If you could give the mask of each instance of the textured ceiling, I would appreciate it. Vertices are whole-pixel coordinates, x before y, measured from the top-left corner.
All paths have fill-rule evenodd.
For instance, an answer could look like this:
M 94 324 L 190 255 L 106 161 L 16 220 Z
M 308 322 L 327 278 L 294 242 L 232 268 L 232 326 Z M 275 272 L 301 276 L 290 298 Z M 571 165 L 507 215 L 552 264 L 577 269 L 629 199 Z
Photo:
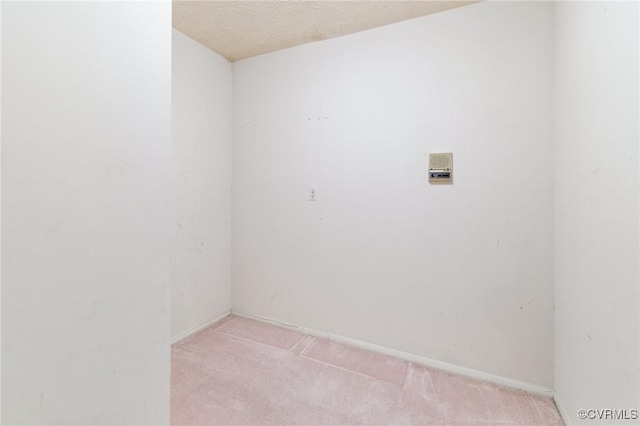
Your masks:
M 262 1 L 231 0 L 223 1 L 201 0 L 193 1 L 173 0 L 173 27 L 228 59 L 234 61 L 302 44 L 340 36 L 469 4 L 476 1 L 433 1 L 429 0 L 415 1 L 390 0 L 382 1 L 361 0 L 347 1 L 314 0 Z

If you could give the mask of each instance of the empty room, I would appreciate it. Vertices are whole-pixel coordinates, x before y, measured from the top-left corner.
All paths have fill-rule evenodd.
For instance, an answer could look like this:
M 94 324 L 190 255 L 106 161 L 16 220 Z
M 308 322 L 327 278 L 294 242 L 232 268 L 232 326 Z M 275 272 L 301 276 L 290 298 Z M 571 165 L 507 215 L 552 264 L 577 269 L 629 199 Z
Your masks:
M 7 425 L 563 425 L 640 424 L 640 252 L 639 154 L 640 134 L 639 3 L 634 1 L 168 1 L 76 2 L 0 2 L 1 45 L 1 368 L 0 421 Z

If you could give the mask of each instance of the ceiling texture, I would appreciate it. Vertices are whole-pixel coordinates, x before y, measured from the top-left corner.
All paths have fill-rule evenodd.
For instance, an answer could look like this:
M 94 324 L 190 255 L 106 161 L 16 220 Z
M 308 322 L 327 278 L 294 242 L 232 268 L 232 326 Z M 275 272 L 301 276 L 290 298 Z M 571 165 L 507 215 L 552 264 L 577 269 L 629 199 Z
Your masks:
M 441 1 L 423 0 L 419 1 L 387 0 L 383 1 L 369 0 L 338 1 L 330 0 L 265 0 L 261 1 L 233 0 L 173 0 L 173 27 L 199 42 L 229 60 L 234 61 L 294 46 L 341 36 L 470 4 L 477 2 L 457 0 Z

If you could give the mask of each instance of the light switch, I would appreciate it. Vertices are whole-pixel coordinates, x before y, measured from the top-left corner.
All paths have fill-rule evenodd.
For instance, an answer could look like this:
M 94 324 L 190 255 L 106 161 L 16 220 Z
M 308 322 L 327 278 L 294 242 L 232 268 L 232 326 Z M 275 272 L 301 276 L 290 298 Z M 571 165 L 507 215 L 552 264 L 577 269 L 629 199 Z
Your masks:
M 309 187 L 309 201 L 316 201 L 317 194 L 316 189 L 315 187 Z

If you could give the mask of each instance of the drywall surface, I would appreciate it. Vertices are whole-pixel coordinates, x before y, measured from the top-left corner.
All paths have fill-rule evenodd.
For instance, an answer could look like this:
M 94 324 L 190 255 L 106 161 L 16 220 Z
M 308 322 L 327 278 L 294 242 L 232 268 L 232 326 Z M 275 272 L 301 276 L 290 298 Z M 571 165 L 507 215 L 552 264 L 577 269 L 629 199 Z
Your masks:
M 2 328 L 1 323 L 2 313 L 1 311 L 2 301 L 1 297 L 2 293 L 2 248 L 0 243 L 0 424 L 2 421 L 2 385 L 1 387 L 2 379 Z M 2 99 L 2 48 L 1 50 L 2 42 L 2 2 L 0 2 L 0 100 Z M 1 223 L 2 202 L 1 201 L 2 164 L 1 157 L 2 137 L 2 133 L 0 129 L 0 223 Z M 0 104 L 0 127 L 1 129 L 2 117 L 1 111 L 2 109 L 1 101 Z M 0 242 L 2 241 L 2 230 L 0 225 Z
M 233 310 L 271 318 L 551 388 L 553 382 L 553 4 L 485 2 L 332 40 L 301 46 L 234 63 L 233 235 Z M 428 153 L 454 152 L 454 184 L 437 186 L 427 183 Z M 308 187 L 316 187 L 317 201 L 309 201 Z
M 561 2 L 556 5 L 557 50 L 556 55 L 556 242 L 555 385 L 560 401 L 574 424 L 613 424 L 613 418 L 578 419 L 577 409 L 639 409 L 639 284 L 638 220 L 639 216 L 638 157 L 639 135 L 638 2 Z
M 3 2 L 2 25 L 2 360 L 2 424 L 167 424 L 169 420 L 169 382 L 170 360 L 169 330 L 170 170 L 170 46 L 171 2 Z
M 172 333 L 173 337 L 229 311 L 231 306 L 230 272 L 231 218 L 231 65 L 228 61 L 176 30 L 172 30 L 173 51 L 172 66 L 172 164 L 173 168 L 172 205 Z

